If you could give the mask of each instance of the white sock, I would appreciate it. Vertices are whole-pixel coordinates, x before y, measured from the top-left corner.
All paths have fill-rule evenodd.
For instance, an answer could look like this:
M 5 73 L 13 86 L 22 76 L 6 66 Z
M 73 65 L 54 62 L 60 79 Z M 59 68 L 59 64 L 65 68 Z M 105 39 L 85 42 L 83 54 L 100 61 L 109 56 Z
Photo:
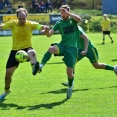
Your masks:
M 44 65 L 42 64 L 41 64 L 38 66 L 42 69 Z

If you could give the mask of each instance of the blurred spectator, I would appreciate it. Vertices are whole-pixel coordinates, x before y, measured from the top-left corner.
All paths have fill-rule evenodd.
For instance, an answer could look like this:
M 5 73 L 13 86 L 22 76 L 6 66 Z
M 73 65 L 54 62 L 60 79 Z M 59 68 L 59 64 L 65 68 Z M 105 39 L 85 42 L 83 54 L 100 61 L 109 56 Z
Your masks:
M 9 0 L 4 0 L 3 5 L 4 5 L 5 13 L 7 14 L 11 14 L 12 12 L 12 8 Z
M 52 5 L 50 1 L 51 0 L 47 0 L 46 5 L 45 3 L 46 8 L 46 12 L 49 12 L 49 9 L 52 13 Z
M 8 0 L 4 0 L 3 4 L 4 4 L 5 7 L 11 7 L 10 1 Z
M 24 8 L 24 3 L 22 1 L 18 1 L 17 5 L 18 3 L 18 8 Z
M 37 12 L 41 12 L 41 7 L 37 0 L 33 0 L 32 2 L 32 6 L 35 10 L 36 9 Z
M 0 0 L 0 13 L 2 11 L 4 7 L 3 0 Z
M 41 0 L 40 0 L 39 3 L 41 6 L 43 1 Z
M 41 0 L 39 3 L 41 7 L 41 11 L 42 13 L 46 10 L 45 3 Z

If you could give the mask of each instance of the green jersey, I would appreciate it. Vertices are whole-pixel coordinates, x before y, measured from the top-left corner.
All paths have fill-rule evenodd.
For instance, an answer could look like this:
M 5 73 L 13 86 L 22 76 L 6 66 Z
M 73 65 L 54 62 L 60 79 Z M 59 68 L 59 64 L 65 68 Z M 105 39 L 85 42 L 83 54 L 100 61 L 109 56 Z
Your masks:
M 77 35 L 76 31 L 78 30 L 77 27 L 77 22 L 72 18 L 67 19 L 69 20 L 62 20 L 62 19 L 58 21 L 57 21 L 52 30 L 57 31 L 59 31 L 60 35 L 61 33 L 62 39 L 60 43 L 66 46 L 71 47 L 77 47 Z
M 80 35 L 83 34 L 85 34 L 84 30 L 79 26 L 78 27 L 78 31 L 79 29 L 78 36 L 78 43 L 77 44 L 78 48 L 84 50 L 84 39 L 82 39 Z M 88 45 L 88 50 L 92 48 L 93 47 L 95 46 L 91 43 L 90 39 Z

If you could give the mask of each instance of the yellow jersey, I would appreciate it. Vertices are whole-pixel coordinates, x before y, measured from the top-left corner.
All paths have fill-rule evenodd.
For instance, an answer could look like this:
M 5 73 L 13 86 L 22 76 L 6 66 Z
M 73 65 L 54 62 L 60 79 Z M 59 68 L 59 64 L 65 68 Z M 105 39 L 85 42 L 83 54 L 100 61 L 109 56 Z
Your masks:
M 110 19 L 107 18 L 107 19 L 102 22 L 102 30 L 105 31 L 110 31 Z
M 31 42 L 32 34 L 33 30 L 39 29 L 37 28 L 40 27 L 39 31 L 41 29 L 41 25 L 39 23 L 31 21 L 26 20 L 26 24 L 23 26 L 19 25 L 18 20 L 12 20 L 7 22 L 3 25 L 3 30 L 10 29 L 12 30 L 12 38 L 13 42 L 12 46 L 12 50 L 18 50 L 30 47 L 32 47 L 32 40 Z

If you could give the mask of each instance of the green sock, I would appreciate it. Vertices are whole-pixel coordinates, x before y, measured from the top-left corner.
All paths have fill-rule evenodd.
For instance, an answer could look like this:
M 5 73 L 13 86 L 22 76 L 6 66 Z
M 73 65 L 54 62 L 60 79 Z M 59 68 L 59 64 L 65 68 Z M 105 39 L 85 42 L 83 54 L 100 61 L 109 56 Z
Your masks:
M 105 69 L 108 70 L 112 70 L 113 72 L 114 68 L 115 67 L 108 65 L 107 64 Z
M 44 55 L 41 62 L 44 66 L 49 59 L 50 59 L 52 54 L 51 53 L 47 51 Z
M 70 88 L 73 84 L 74 78 L 70 79 L 68 77 L 69 86 Z

